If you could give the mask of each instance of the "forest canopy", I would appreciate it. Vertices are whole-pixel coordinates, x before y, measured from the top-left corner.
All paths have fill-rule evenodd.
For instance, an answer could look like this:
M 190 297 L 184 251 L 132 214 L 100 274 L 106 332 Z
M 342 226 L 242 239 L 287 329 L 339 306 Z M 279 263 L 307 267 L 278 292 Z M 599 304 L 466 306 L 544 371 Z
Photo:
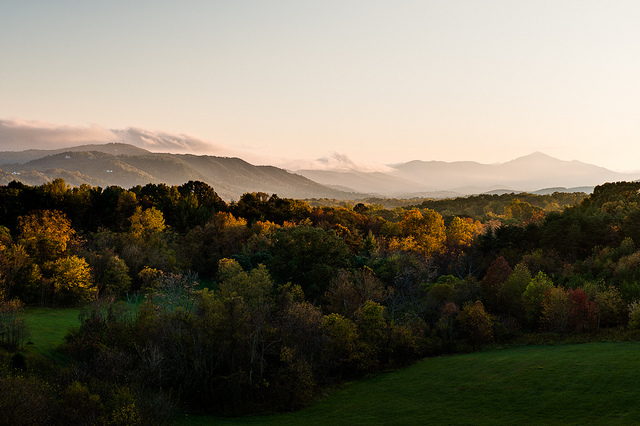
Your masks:
M 322 390 L 341 382 L 441 353 L 476 350 L 493 342 L 509 342 L 529 334 L 594 335 L 605 329 L 636 333 L 640 328 L 639 183 L 619 182 L 596 187 L 593 194 L 525 194 L 481 195 L 449 200 L 425 200 L 418 204 L 388 209 L 373 203 L 338 206 L 322 205 L 260 193 L 245 193 L 237 202 L 225 203 L 208 184 L 192 181 L 179 186 L 152 184 L 130 188 L 71 187 L 60 179 L 38 187 L 13 182 L 0 189 L 0 343 L 9 354 L 22 348 L 28 335 L 22 315 L 25 306 L 85 306 L 80 328 L 70 331 L 60 349 L 68 358 L 67 375 L 49 376 L 34 372 L 21 382 L 7 369 L 0 374 L 0 382 L 22 389 L 31 388 L 54 408 L 78 399 L 85 401 L 74 413 L 107 424 L 141 423 L 148 413 L 157 425 L 171 418 L 157 403 L 228 415 L 297 409 L 312 402 Z M 52 380 L 68 395 L 58 401 L 44 388 Z M 51 423 L 70 421 L 62 415 Z

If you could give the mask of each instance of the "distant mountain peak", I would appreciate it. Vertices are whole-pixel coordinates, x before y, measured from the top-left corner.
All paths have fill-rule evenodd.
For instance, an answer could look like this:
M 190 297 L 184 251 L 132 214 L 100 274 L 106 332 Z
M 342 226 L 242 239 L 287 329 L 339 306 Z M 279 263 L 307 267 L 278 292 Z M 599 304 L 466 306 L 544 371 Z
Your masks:
M 524 156 L 518 157 L 503 164 L 506 164 L 516 162 L 526 162 L 537 161 L 535 162 L 544 161 L 563 161 L 549 155 L 540 151 L 536 151 L 532 153 Z
M 532 153 L 523 157 L 527 158 L 525 157 L 532 158 L 547 158 L 547 159 L 551 158 L 556 159 L 556 158 L 549 155 L 540 151 L 536 151 Z
M 344 156 L 335 155 L 324 162 L 330 168 L 323 170 L 297 170 L 295 174 L 273 166 L 254 166 L 239 158 L 188 154 L 154 153 L 130 144 L 117 143 L 90 144 L 55 150 L 31 150 L 16 152 L 0 152 L 0 184 L 5 184 L 17 178 L 31 184 L 38 184 L 61 176 L 74 185 L 85 183 L 104 187 L 110 185 L 128 187 L 150 183 L 181 184 L 190 180 L 200 180 L 209 184 L 225 199 L 238 199 L 243 193 L 259 191 L 297 198 L 326 198 L 355 199 L 364 194 L 374 194 L 378 196 L 407 196 L 450 197 L 490 191 L 535 191 L 545 187 L 547 192 L 559 188 L 587 188 L 607 182 L 638 179 L 639 175 L 616 173 L 601 167 L 577 161 L 560 160 L 538 151 L 501 164 L 484 164 L 473 161 L 427 161 L 415 160 L 389 167 L 390 171 L 362 170 L 357 163 Z M 338 165 L 353 166 L 352 170 L 336 167 Z

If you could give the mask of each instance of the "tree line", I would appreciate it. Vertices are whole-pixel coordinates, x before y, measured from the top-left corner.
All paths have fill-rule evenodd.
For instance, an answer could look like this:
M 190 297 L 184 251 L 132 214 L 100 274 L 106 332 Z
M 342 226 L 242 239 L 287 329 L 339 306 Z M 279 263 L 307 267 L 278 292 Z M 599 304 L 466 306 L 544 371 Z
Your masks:
M 478 349 L 493 341 L 508 342 L 531 333 L 560 336 L 576 334 L 597 336 L 601 330 L 622 330 L 630 337 L 640 326 L 640 286 L 638 282 L 638 183 L 615 183 L 597 187 L 591 196 L 558 194 L 550 196 L 481 196 L 386 209 L 378 205 L 361 203 L 346 207 L 312 206 L 303 201 L 259 193 L 245 193 L 237 202 L 225 203 L 207 183 L 189 182 L 179 186 L 152 184 L 132 188 L 79 186 L 72 188 L 61 179 L 33 187 L 15 182 L 0 188 L 0 342 L 7 350 L 5 358 L 13 360 L 27 335 L 21 306 L 86 306 L 80 328 L 70 331 L 60 349 L 70 360 L 62 370 L 16 375 L 10 366 L 3 367 L 0 381 L 13 390 L 5 395 L 31 393 L 30 404 L 46 413 L 60 413 L 60 407 L 74 405 L 74 421 L 101 424 L 168 423 L 172 406 L 228 415 L 298 409 L 314 400 L 322 390 L 341 382 L 410 363 L 425 356 Z M 52 383 L 62 390 L 63 398 L 53 396 Z M 49 423 L 71 421 L 60 414 Z M 9 395 L 0 400 L 0 407 L 13 402 Z

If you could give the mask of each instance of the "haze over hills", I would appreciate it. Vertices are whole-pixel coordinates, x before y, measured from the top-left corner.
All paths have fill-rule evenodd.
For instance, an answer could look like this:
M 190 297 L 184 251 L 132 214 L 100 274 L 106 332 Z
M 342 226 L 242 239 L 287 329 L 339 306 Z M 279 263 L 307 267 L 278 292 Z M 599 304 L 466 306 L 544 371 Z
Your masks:
M 426 162 L 417 160 L 392 166 L 392 170 L 387 173 L 367 173 L 348 171 L 297 170 L 296 172 L 326 186 L 339 185 L 346 190 L 361 192 L 376 192 L 382 195 L 399 197 L 434 196 L 441 194 L 467 195 L 495 191 L 522 191 L 533 192 L 552 187 L 559 190 L 578 187 L 582 190 L 607 182 L 639 179 L 640 174 L 627 174 L 614 172 L 605 168 L 576 161 L 565 161 L 537 152 L 502 164 L 483 164 L 471 161 L 455 162 L 430 161 Z M 382 189 L 377 191 L 373 188 Z
M 590 192 L 594 186 L 607 182 L 639 179 L 640 174 L 625 174 L 577 161 L 562 161 L 539 152 L 500 164 L 484 164 L 473 162 L 412 161 L 387 167 L 387 171 L 361 171 L 354 169 L 328 170 L 299 170 L 292 172 L 272 166 L 255 166 L 239 158 L 186 154 L 155 153 L 129 144 L 118 143 L 84 145 L 52 150 L 33 150 L 0 152 L 0 183 L 5 184 L 15 179 L 31 185 L 37 185 L 60 177 L 72 185 L 88 184 L 102 187 L 117 185 L 124 188 L 151 183 L 182 184 L 190 180 L 198 180 L 208 183 L 226 200 L 236 200 L 246 192 L 263 192 L 291 198 L 327 198 L 356 200 L 370 196 L 397 197 L 422 197 L 443 198 L 482 193 L 527 192 L 545 193 L 555 191 L 574 192 Z
M 124 188 L 151 183 L 165 183 L 169 185 L 179 185 L 191 180 L 200 180 L 212 186 L 221 197 L 227 200 L 237 200 L 245 192 L 265 192 L 283 197 L 302 198 L 325 198 L 348 199 L 358 198 L 358 194 L 349 193 L 324 186 L 299 175 L 271 166 L 254 166 L 239 158 L 156 153 L 125 144 L 108 144 L 98 147 L 92 145 L 52 151 L 31 151 L 24 155 L 14 152 L 0 152 L 0 183 L 5 184 L 15 179 L 31 185 L 37 185 L 60 177 L 72 185 L 88 184 L 102 187 L 117 185 Z M 37 155 L 41 157 L 29 161 L 9 163 L 5 160 L 26 159 Z

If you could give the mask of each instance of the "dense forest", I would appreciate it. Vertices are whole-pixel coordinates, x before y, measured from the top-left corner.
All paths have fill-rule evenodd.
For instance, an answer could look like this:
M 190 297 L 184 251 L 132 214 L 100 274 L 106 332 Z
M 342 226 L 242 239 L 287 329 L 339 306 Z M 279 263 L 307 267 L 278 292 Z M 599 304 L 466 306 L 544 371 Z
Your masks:
M 245 193 L 237 202 L 225 203 L 208 184 L 192 181 L 179 186 L 155 184 L 130 188 L 81 186 L 72 188 L 60 178 L 37 187 L 14 182 L 0 188 L 0 411 L 7 414 L 0 424 L 169 424 L 176 409 L 224 415 L 296 410 L 316 400 L 323 391 L 346 381 L 405 365 L 430 355 L 478 350 L 487 344 L 521 342 L 536 336 L 542 339 L 564 339 L 570 336 L 636 338 L 640 328 L 640 183 L 617 182 L 596 187 L 592 195 L 578 193 L 481 195 L 386 208 L 376 201 L 334 206 L 258 193 Z M 24 355 L 29 333 L 23 315 L 34 306 L 84 306 L 80 327 L 70 330 L 60 348 L 63 360 L 40 360 Z

